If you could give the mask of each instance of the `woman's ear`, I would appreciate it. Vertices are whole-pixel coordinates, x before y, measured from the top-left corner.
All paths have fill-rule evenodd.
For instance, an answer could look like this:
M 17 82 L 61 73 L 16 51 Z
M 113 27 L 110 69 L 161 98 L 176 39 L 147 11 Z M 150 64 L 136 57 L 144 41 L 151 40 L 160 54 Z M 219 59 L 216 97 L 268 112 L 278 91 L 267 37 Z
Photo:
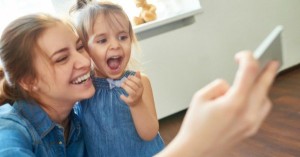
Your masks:
M 37 91 L 38 89 L 37 85 L 37 81 L 33 81 L 32 79 L 27 78 L 23 78 L 23 80 L 22 78 L 20 82 L 19 80 L 19 85 L 26 91 L 28 92 L 33 91 Z

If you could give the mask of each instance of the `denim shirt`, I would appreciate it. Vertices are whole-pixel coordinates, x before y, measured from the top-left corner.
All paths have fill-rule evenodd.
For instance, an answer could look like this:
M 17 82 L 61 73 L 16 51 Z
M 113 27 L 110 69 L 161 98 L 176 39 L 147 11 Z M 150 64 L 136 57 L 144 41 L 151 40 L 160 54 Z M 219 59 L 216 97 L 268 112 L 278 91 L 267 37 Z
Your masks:
M 71 125 L 69 135 L 67 142 L 65 142 L 64 137 L 64 129 L 59 125 L 51 120 L 46 113 L 40 106 L 33 102 L 23 101 L 16 101 L 13 105 L 5 104 L 0 107 L 0 152 L 1 156 L 10 157 L 30 157 L 34 156 L 43 157 L 80 157 L 85 156 L 85 152 L 86 153 L 81 130 L 81 125 L 78 118 L 73 109 L 70 115 L 71 121 Z
M 96 89 L 94 96 L 80 102 L 81 111 L 79 116 L 81 117 L 83 129 L 83 133 L 87 150 L 90 157 L 151 157 L 153 156 L 164 148 L 164 143 L 159 133 L 157 133 L 156 137 L 149 141 L 143 140 L 137 133 L 129 107 L 124 101 L 119 98 L 121 94 L 127 95 L 126 91 L 122 88 L 120 86 L 125 77 L 136 74 L 132 71 L 127 71 L 121 79 L 114 80 L 103 78 L 93 78 L 93 83 Z

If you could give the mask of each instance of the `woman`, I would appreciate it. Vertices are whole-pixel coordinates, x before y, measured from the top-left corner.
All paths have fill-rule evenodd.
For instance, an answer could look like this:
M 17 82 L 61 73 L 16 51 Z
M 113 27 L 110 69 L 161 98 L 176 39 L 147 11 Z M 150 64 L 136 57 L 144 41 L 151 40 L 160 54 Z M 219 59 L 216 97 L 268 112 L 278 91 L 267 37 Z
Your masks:
M 0 56 L 3 67 L 2 74 L 0 98 L 1 102 L 5 104 L 0 107 L 0 141 L 0 152 L 1 156 L 73 156 L 86 156 L 78 115 L 81 111 L 74 105 L 77 101 L 91 97 L 95 91 L 90 79 L 90 60 L 80 40 L 70 25 L 63 21 L 45 14 L 34 14 L 22 17 L 14 21 L 4 30 L 0 42 Z M 278 64 L 272 63 L 260 74 L 258 64 L 249 51 L 237 54 L 237 59 L 240 65 L 234 84 L 231 88 L 226 82 L 217 80 L 197 92 L 194 96 L 182 126 L 177 137 L 157 156 L 208 156 L 217 155 L 242 140 L 254 134 L 270 109 L 271 104 L 267 96 L 268 90 L 276 74 Z M 217 150 L 214 148 L 223 148 Z
M 0 149 L 1 156 L 85 156 L 84 145 L 82 138 L 80 123 L 73 109 L 75 102 L 79 100 L 91 97 L 94 93 L 94 88 L 89 77 L 90 67 L 90 59 L 78 37 L 75 34 L 71 26 L 65 22 L 47 15 L 38 14 L 23 17 L 11 23 L 4 31 L 1 40 L 1 50 L 0 54 L 3 65 L 3 72 L 4 76 L 2 81 L 1 96 L 2 101 L 14 102 L 12 106 L 6 104 L 1 107 L 0 134 L 0 139 L 7 142 L 1 144 Z

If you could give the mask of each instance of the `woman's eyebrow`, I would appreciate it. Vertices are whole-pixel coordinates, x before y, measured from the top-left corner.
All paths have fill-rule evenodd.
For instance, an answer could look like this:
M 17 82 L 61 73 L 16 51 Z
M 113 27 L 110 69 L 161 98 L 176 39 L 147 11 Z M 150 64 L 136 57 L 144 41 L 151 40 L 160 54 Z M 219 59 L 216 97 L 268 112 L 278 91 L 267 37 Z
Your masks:
M 61 53 L 66 51 L 70 48 L 65 47 L 65 48 L 60 49 L 54 52 L 51 56 L 51 58 L 55 55 L 59 53 Z
M 62 48 L 54 52 L 51 56 L 52 57 L 57 54 L 60 53 L 64 52 L 69 50 L 69 48 L 65 47 L 66 48 Z M 76 42 L 76 44 L 80 43 L 81 41 L 79 37 Z

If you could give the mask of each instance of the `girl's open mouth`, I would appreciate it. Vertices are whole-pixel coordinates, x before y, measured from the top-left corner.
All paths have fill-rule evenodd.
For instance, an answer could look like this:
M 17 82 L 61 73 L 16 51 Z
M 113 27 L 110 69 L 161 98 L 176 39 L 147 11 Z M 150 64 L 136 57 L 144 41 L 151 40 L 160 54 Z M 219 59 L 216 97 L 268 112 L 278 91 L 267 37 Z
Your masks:
M 120 56 L 114 56 L 109 58 L 108 57 L 107 63 L 108 67 L 112 70 L 113 70 L 113 71 L 118 69 L 121 65 L 123 58 Z

